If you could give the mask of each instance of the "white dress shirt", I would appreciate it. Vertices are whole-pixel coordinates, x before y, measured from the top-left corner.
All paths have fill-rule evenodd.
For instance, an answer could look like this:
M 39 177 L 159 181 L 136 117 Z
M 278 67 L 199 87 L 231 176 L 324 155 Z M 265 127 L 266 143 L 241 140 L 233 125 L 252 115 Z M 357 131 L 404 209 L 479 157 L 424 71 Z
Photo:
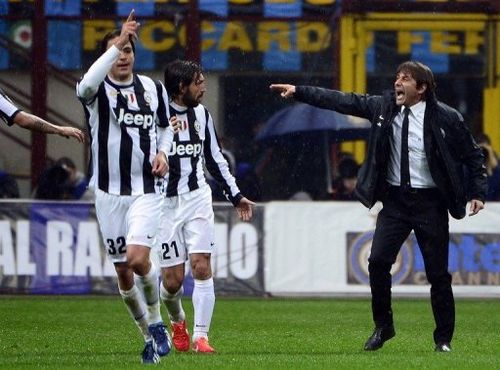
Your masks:
M 421 101 L 410 107 L 408 139 L 410 178 L 411 188 L 428 188 L 437 187 L 431 176 L 424 146 L 424 117 L 426 106 L 426 101 Z M 396 115 L 392 124 L 392 140 L 390 140 L 390 153 L 387 180 L 391 185 L 400 186 L 400 182 L 401 140 L 402 126 L 404 115 L 403 111 L 405 107 L 401 106 L 400 112 Z

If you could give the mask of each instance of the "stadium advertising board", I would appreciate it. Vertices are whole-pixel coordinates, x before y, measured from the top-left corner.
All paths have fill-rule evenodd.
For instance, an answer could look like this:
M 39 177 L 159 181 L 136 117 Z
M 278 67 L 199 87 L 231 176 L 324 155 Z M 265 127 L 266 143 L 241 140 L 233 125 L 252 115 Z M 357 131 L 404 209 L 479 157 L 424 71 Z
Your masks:
M 500 233 L 472 233 L 452 233 L 450 237 L 449 270 L 452 275 L 452 281 L 455 286 L 466 285 L 500 286 Z M 427 284 L 424 262 L 415 235 L 412 235 L 405 241 L 391 272 L 393 276 L 393 284 L 423 285 Z M 370 251 L 373 231 L 362 233 L 347 233 L 347 243 L 348 253 L 347 257 L 348 269 L 348 284 L 369 284 L 367 259 Z
M 291 202 L 277 202 L 267 205 L 265 219 L 266 230 L 265 253 L 266 267 L 265 282 L 266 290 L 272 294 L 319 295 L 369 293 L 367 260 L 369 255 L 379 204 L 369 211 L 357 202 L 330 202 L 295 204 Z M 452 275 L 454 290 L 458 295 L 500 295 L 500 235 L 498 226 L 500 222 L 500 203 L 488 203 L 480 214 L 460 220 L 450 219 L 450 237 L 449 270 Z M 405 243 L 392 270 L 394 286 L 393 292 L 412 295 L 429 292 L 429 286 L 426 280 L 423 260 L 413 233 Z M 288 225 L 296 225 L 292 229 Z
M 105 256 L 93 205 L 85 203 L 23 203 L 1 202 L 0 210 L 0 291 L 12 293 L 61 294 L 113 293 L 117 291 L 117 286 L 114 269 Z M 256 295 L 263 295 L 262 230 L 262 209 L 258 206 L 253 223 L 242 223 L 237 220 L 233 206 L 217 205 L 215 209 L 216 225 L 216 253 L 213 259 L 213 269 L 217 294 Z M 185 289 L 188 295 L 192 290 L 193 280 L 190 278 L 185 281 Z
M 212 261 L 217 295 L 261 295 L 269 293 L 279 295 L 332 295 L 369 294 L 367 274 L 367 262 L 379 204 L 369 211 L 357 202 L 270 202 L 257 208 L 254 220 L 250 223 L 238 222 L 233 206 L 215 204 L 217 250 Z M 86 203 L 60 203 L 0 202 L 0 291 L 4 293 L 55 294 L 84 294 L 115 293 L 117 288 L 114 270 L 105 257 L 93 206 Z M 453 277 L 454 292 L 459 296 L 500 296 L 500 203 L 488 203 L 486 209 L 476 216 L 459 220 L 449 219 L 451 232 L 449 269 Z M 429 287 L 426 281 L 423 263 L 415 238 L 412 234 L 405 243 L 394 269 L 394 292 L 409 295 L 428 294 Z M 185 281 L 187 295 L 192 291 L 192 278 Z
M 229 70 L 240 71 L 255 70 L 298 71 L 313 68 L 326 72 L 331 71 L 331 56 L 333 52 L 331 41 L 331 26 L 325 21 L 309 21 L 267 20 L 263 18 L 258 21 L 252 22 L 217 20 L 219 21 L 202 21 L 200 26 L 201 38 L 200 48 L 202 63 L 205 69 L 210 71 Z M 48 20 L 48 61 L 61 69 L 81 69 L 91 64 L 100 54 L 100 41 L 107 32 L 119 26 L 114 20 L 105 19 L 72 21 L 64 20 Z M 177 24 L 175 20 L 159 19 L 157 20 L 142 20 L 136 51 L 136 68 L 140 70 L 162 69 L 166 61 L 183 57 L 186 46 L 186 25 L 183 21 Z M 32 35 L 31 24 L 26 21 L 5 21 L 0 19 L 0 33 L 6 34 L 14 41 L 24 47 L 31 47 Z M 25 68 L 15 56 L 5 51 L 0 58 L 0 69 Z M 81 43 L 74 42 L 81 39 Z
M 121 16 L 126 18 L 132 8 L 138 16 L 166 16 L 178 13 L 184 13 L 188 11 L 190 6 L 190 0 L 108 0 L 104 1 L 88 0 L 74 0 L 70 1 L 52 0 L 45 0 L 44 5 L 45 15 L 50 16 L 98 16 L 104 14 L 111 16 Z M 200 10 L 209 14 L 221 16 L 250 15 L 256 15 L 269 17 L 278 16 L 295 17 L 318 14 L 331 15 L 336 11 L 337 6 L 341 4 L 342 0 L 206 0 L 198 0 L 197 4 Z M 19 15 L 32 15 L 35 10 L 34 0 L 0 0 L 0 14 Z
M 330 40 L 331 19 L 340 0 L 301 0 L 279 1 L 235 0 L 200 0 L 198 4 L 200 17 L 201 61 L 207 71 L 229 70 L 238 71 L 259 70 L 282 71 L 299 71 L 310 68 L 331 71 L 331 56 L 333 52 Z M 47 55 L 50 62 L 61 69 L 78 70 L 90 65 L 100 53 L 98 42 L 106 32 L 118 27 L 133 8 L 141 26 L 137 51 L 136 66 L 137 70 L 148 70 L 163 69 L 165 61 L 185 57 L 187 16 L 191 5 L 189 1 L 127 1 L 71 1 L 45 0 L 45 8 L 48 36 Z M 7 35 L 18 44 L 25 46 L 31 45 L 31 23 L 27 22 L 34 16 L 33 2 L 0 1 L 0 33 Z M 0 55 L 0 69 L 27 68 L 6 51 Z M 253 18 L 242 22 L 240 16 Z

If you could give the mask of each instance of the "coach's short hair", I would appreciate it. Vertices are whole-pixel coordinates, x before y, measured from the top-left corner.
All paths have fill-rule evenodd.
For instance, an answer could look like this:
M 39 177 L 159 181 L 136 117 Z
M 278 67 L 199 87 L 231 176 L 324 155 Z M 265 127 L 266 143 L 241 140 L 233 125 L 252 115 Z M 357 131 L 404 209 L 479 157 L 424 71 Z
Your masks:
M 180 85 L 188 86 L 192 83 L 194 79 L 198 78 L 199 75 L 203 73 L 202 67 L 197 63 L 193 61 L 185 60 L 181 60 L 177 59 L 167 64 L 164 74 L 164 81 L 165 87 L 170 97 L 174 98 L 178 96 L 180 92 Z
M 423 84 L 427 85 L 427 88 L 424 94 L 424 99 L 435 96 L 436 85 L 433 73 L 430 68 L 426 65 L 420 62 L 416 61 L 407 61 L 400 64 L 397 69 L 396 74 L 403 72 L 410 74 L 415 80 L 417 84 L 417 88 L 420 88 Z
M 107 49 L 107 47 L 109 40 L 113 39 L 120 36 L 122 30 L 118 29 L 114 29 L 106 34 L 103 38 L 100 44 L 100 50 L 102 55 Z M 135 55 L 135 44 L 132 38 L 130 38 L 130 41 L 134 55 Z

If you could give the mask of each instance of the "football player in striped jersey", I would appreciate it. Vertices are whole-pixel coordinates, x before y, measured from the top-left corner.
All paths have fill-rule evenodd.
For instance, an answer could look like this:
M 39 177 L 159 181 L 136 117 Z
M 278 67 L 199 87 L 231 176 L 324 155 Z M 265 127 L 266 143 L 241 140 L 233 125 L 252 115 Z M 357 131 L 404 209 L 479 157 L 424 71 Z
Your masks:
M 213 120 L 209 112 L 201 103 L 206 87 L 201 67 L 196 62 L 176 60 L 168 64 L 165 71 L 165 85 L 170 98 L 171 127 L 168 151 L 169 169 L 165 191 L 166 196 L 158 239 L 160 265 L 162 269 L 162 284 L 160 290 L 160 295 L 168 310 L 172 326 L 174 347 L 179 351 L 188 351 L 190 347 L 190 339 L 181 302 L 185 272 L 185 262 L 189 261 L 194 281 L 194 289 L 192 297 L 194 312 L 192 350 L 201 353 L 212 353 L 215 349 L 208 343 L 208 335 L 215 302 L 214 286 L 211 268 L 211 255 L 214 251 L 214 216 L 211 190 L 205 179 L 204 166 L 221 186 L 227 198 L 235 207 L 240 218 L 245 221 L 251 220 L 254 203 L 243 196 L 238 187 L 219 145 Z
M 114 265 L 118 280 L 119 291 L 128 310 L 144 337 L 145 345 L 142 355 L 142 363 L 158 363 L 160 357 L 170 352 L 170 337 L 163 324 L 160 312 L 158 273 L 150 259 L 150 252 L 158 230 L 163 198 L 160 192 L 161 180 L 168 170 L 166 142 L 168 122 L 168 96 L 162 83 L 134 73 L 135 45 L 139 23 L 134 20 L 133 11 L 120 30 L 112 31 L 105 36 L 101 44 L 102 55 L 97 59 L 77 85 L 77 95 L 83 104 L 91 138 L 91 175 L 89 186 L 94 189 L 96 196 L 95 204 L 96 212 L 108 257 Z

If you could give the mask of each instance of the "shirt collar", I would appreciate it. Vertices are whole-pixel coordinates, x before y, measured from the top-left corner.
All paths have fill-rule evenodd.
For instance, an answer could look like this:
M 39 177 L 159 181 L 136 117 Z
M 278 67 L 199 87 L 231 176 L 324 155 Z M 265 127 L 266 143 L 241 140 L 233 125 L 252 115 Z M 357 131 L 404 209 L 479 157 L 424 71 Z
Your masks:
M 422 100 L 420 101 L 409 108 L 411 112 L 414 116 L 416 116 L 420 114 L 425 112 L 426 104 L 425 100 Z M 401 106 L 400 113 L 403 114 L 404 114 L 405 105 Z
M 185 113 L 188 109 L 188 107 L 184 106 L 182 106 L 178 104 L 173 101 L 171 101 L 170 104 L 170 106 L 176 110 L 179 114 L 181 114 Z

